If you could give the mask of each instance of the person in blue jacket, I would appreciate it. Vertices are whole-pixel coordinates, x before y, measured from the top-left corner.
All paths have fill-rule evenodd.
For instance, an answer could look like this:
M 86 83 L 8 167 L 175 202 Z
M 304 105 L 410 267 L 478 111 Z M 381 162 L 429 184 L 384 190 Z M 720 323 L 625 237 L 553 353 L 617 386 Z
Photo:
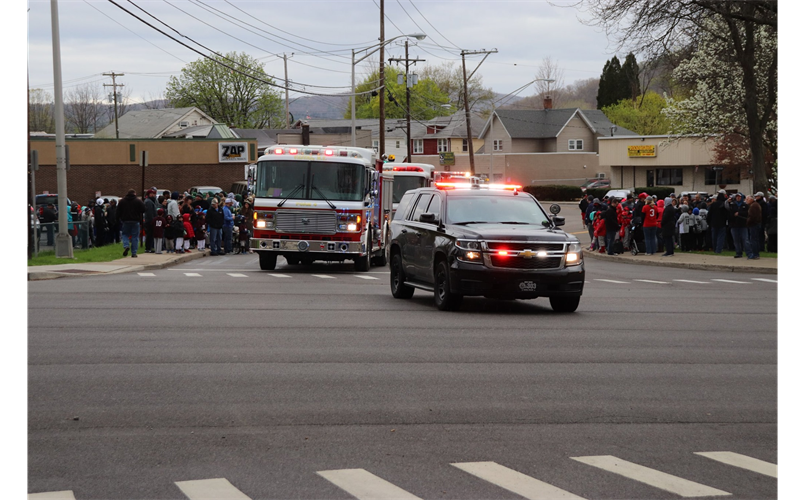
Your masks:
M 233 203 L 235 199 L 231 198 L 226 198 L 223 209 L 224 214 L 223 235 L 224 254 L 232 253 L 233 249 L 233 244 L 232 240 L 234 225 Z

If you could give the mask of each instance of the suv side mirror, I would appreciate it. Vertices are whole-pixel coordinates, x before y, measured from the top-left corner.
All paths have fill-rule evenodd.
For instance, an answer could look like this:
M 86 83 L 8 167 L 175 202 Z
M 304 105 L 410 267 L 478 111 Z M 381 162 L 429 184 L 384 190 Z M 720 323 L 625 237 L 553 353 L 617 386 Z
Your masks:
M 565 225 L 565 218 L 561 216 L 556 216 L 556 215 L 551 219 L 553 219 L 553 223 L 556 227 Z
M 437 220 L 435 214 L 431 213 L 424 213 L 420 215 L 419 221 L 422 222 L 427 223 L 436 224 Z

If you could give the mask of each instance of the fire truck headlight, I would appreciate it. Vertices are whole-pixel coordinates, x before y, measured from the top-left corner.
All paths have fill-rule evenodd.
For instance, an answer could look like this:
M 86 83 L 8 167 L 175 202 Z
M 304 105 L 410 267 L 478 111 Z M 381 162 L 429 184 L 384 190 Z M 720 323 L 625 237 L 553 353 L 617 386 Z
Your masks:
M 357 224 L 353 223 L 349 223 L 348 225 L 347 223 L 347 230 L 350 231 L 356 231 L 358 227 Z
M 257 220 L 256 223 L 256 228 L 262 229 L 266 228 L 266 221 L 264 220 Z

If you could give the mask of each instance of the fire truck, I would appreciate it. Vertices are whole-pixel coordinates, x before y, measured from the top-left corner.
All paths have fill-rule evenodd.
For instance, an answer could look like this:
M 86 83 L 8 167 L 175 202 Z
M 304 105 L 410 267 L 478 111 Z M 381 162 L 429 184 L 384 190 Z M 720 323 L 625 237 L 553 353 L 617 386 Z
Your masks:
M 383 169 L 384 176 L 391 176 L 394 178 L 392 200 L 393 206 L 392 215 L 396 210 L 398 205 L 404 193 L 409 190 L 424 187 L 433 186 L 435 166 L 422 163 L 383 163 Z
M 351 147 L 296 145 L 283 145 L 267 149 L 254 168 L 254 232 L 249 245 L 258 255 L 261 270 L 273 270 L 280 255 L 291 265 L 309 264 L 315 261 L 353 261 L 357 272 L 367 272 L 372 264 L 382 266 L 386 264 L 385 234 L 382 229 L 391 215 L 391 199 L 392 179 L 383 179 L 381 166 L 373 150 Z

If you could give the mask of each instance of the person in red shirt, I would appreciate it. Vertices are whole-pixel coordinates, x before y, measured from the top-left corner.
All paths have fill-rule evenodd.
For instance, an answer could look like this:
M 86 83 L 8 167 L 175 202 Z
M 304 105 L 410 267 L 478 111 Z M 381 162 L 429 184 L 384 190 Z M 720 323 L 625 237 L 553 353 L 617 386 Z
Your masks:
M 657 250 L 657 233 L 659 212 L 655 203 L 652 197 L 647 197 L 646 203 L 643 207 L 643 228 L 646 251 L 646 255 L 653 255 Z
M 185 233 L 183 244 L 183 253 L 188 253 L 190 248 L 190 244 L 191 240 L 195 240 L 195 235 L 192 223 L 190 221 L 191 216 L 190 213 L 184 213 L 182 216 L 183 220 L 183 224 Z

